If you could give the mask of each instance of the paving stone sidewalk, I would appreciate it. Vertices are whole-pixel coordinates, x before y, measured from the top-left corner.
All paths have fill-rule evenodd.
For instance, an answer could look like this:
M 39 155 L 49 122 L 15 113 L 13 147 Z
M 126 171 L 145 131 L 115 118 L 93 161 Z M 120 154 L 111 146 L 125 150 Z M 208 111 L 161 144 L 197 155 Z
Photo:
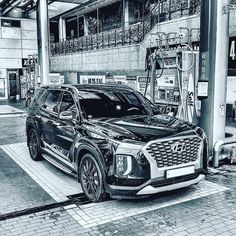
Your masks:
M 67 212 L 64 208 L 58 208 L 51 210 L 2 221 L 0 221 L 0 235 L 59 235 L 96 235 L 100 236 L 117 235 L 135 235 L 139 236 L 143 235 L 157 235 L 164 236 L 171 235 L 180 236 L 191 235 L 195 236 L 202 235 L 206 236 L 223 235 L 236 235 L 236 166 L 224 166 L 213 172 L 207 178 L 208 180 L 229 188 L 229 190 L 193 200 L 177 204 L 160 209 L 151 211 L 104 224 L 86 229 L 79 225 Z M 104 214 L 101 219 L 106 216 Z

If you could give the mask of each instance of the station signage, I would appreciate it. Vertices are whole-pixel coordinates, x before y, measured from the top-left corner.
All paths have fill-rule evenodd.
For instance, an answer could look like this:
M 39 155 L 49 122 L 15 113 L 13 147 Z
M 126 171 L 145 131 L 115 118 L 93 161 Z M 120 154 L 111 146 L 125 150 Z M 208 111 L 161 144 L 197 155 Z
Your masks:
M 80 84 L 96 84 L 105 83 L 105 75 L 80 75 Z
M 208 96 L 208 81 L 198 81 L 197 86 L 197 98 L 200 100 L 206 99 Z
M 114 83 L 119 84 L 127 85 L 127 76 L 113 76 L 114 82 Z
M 165 76 L 161 76 L 157 81 L 157 85 L 160 87 L 174 87 L 176 83 L 175 80 L 175 75 L 167 75 Z
M 141 83 L 146 83 L 147 81 L 147 77 L 140 77 L 142 76 L 138 77 L 138 82 Z M 148 79 L 148 83 L 150 83 L 150 76 Z
M 236 75 L 236 37 L 230 37 L 229 40 L 229 48 L 228 59 L 228 63 L 229 75 Z
M 30 65 L 35 65 L 33 64 L 37 63 L 37 58 L 29 58 L 31 59 L 27 58 L 22 58 L 22 67 L 25 68 Z

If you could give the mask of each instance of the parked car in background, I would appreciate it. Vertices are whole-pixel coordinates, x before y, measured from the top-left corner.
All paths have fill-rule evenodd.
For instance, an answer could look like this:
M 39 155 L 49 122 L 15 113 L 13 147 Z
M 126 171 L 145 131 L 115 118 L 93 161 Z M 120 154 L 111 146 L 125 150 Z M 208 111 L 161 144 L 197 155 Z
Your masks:
M 203 130 L 196 126 L 166 115 L 158 114 L 158 110 L 139 93 L 128 87 L 124 86 L 100 84 L 101 85 L 77 85 L 43 86 L 37 91 L 28 108 L 28 115 L 26 123 L 27 141 L 31 158 L 36 161 L 44 158 L 60 169 L 78 178 L 84 192 L 89 199 L 95 202 L 100 200 L 107 194 L 114 198 L 122 198 L 139 197 L 180 188 L 195 184 L 204 179 L 206 173 L 208 156 L 207 140 Z

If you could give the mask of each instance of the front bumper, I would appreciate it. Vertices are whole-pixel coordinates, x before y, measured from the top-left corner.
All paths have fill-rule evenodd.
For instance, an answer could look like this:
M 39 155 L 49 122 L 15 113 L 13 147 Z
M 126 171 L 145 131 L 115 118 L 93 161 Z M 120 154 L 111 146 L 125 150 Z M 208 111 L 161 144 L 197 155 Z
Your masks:
M 139 191 L 138 191 L 137 195 L 145 195 L 154 194 L 162 192 L 170 191 L 186 187 L 191 185 L 196 184 L 205 179 L 205 175 L 201 174 L 195 179 L 186 181 L 169 185 L 160 187 L 154 187 L 150 185 L 148 185 Z
M 196 184 L 205 179 L 205 175 L 204 171 L 202 171 L 194 174 L 183 176 L 178 177 L 169 179 L 165 179 L 161 180 L 151 179 L 147 181 L 141 185 L 137 186 L 123 186 L 111 185 L 107 185 L 107 192 L 110 193 L 111 197 L 114 198 L 125 199 L 142 197 L 163 192 L 170 191 L 190 186 L 191 185 Z
M 207 150 L 205 150 L 207 146 L 201 138 L 195 135 L 187 135 L 187 136 L 171 138 L 172 139 L 167 138 L 151 141 L 144 146 L 140 147 L 140 146 L 135 147 L 121 144 L 117 150 L 117 154 L 127 153 L 135 157 L 140 151 L 147 160 L 150 168 L 148 171 L 150 176 L 140 175 L 136 173 L 125 178 L 119 178 L 115 181 L 110 181 L 111 185 L 108 184 L 106 190 L 114 198 L 133 198 L 146 196 L 152 194 L 183 188 L 198 183 L 205 178 L 207 165 L 204 163 L 207 159 Z M 185 144 L 184 155 L 180 154 L 172 150 L 173 143 L 181 144 Z M 141 183 L 134 185 L 131 182 L 135 183 L 135 176 L 139 177 L 146 177 L 146 179 Z M 187 167 L 194 167 L 194 172 L 192 172 L 191 168 L 187 170 Z M 175 169 L 180 169 L 176 172 L 175 174 Z

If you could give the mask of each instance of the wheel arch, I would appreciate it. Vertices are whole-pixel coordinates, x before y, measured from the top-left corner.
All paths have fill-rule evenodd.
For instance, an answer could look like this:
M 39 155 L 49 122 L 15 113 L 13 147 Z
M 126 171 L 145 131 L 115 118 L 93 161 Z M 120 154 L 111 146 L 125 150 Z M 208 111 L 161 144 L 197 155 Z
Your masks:
M 103 158 L 102 154 L 99 149 L 95 147 L 90 144 L 87 143 L 85 144 L 86 143 L 82 144 L 77 148 L 75 156 L 76 159 L 75 160 L 77 171 L 77 177 L 79 181 L 78 175 L 79 177 L 79 167 L 81 160 L 84 155 L 88 153 L 89 154 L 93 155 L 96 160 L 100 166 L 104 181 L 106 180 L 106 174 L 107 167 Z
M 29 136 L 28 135 L 31 129 L 35 129 L 35 124 L 33 122 L 27 121 L 26 128 L 27 143 L 27 147 L 28 145 L 28 140 Z
M 40 137 L 41 133 L 41 131 L 39 129 L 39 125 L 31 119 L 28 119 L 26 122 L 26 128 L 27 144 L 28 147 L 28 136 L 29 132 L 31 129 L 35 129 L 39 137 Z M 40 143 L 42 147 L 42 142 L 40 138 Z

